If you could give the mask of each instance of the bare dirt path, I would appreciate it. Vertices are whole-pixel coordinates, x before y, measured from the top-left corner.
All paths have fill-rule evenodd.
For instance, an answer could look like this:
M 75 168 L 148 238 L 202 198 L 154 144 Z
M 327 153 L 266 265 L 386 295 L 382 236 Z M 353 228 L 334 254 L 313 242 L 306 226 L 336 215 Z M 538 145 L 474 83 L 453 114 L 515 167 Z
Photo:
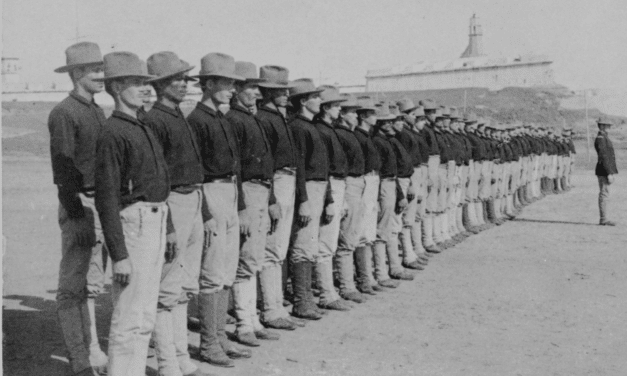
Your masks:
M 253 349 L 253 359 L 238 361 L 234 369 L 221 369 L 202 364 L 203 369 L 219 375 L 620 375 L 627 375 L 627 181 L 622 177 L 612 188 L 612 215 L 621 225 L 613 228 L 597 226 L 598 216 L 596 205 L 597 183 L 591 172 L 585 170 L 574 178 L 575 188 L 569 193 L 548 197 L 526 208 L 518 219 L 470 238 L 463 243 L 433 258 L 426 270 L 394 291 L 377 295 L 348 313 L 332 312 L 323 319 L 295 332 L 281 332 L 282 340 Z M 48 161 L 15 159 L 3 163 L 4 233 L 7 238 L 7 251 L 4 256 L 3 331 L 5 335 L 4 372 L 8 375 L 64 375 L 67 370 L 63 347 L 54 312 L 54 295 L 60 251 L 59 231 L 56 222 L 57 203 Z M 99 331 L 102 345 L 106 346 L 111 297 L 104 295 L 98 301 Z M 148 374 L 156 375 L 154 358 L 149 361 Z M 198 346 L 198 335 L 192 332 L 190 339 L 192 346 Z

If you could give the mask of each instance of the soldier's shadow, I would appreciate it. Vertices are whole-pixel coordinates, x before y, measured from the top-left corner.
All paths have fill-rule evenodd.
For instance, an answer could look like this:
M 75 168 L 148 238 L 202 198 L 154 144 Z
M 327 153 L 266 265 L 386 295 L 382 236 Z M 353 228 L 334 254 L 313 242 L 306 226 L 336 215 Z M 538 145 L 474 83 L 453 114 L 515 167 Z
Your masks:
M 590 223 L 582 222 L 568 221 L 550 220 L 528 219 L 520 218 L 516 218 L 511 221 L 518 222 L 529 222 L 540 223 L 561 224 L 583 225 L 592 226 L 598 226 L 598 223 Z

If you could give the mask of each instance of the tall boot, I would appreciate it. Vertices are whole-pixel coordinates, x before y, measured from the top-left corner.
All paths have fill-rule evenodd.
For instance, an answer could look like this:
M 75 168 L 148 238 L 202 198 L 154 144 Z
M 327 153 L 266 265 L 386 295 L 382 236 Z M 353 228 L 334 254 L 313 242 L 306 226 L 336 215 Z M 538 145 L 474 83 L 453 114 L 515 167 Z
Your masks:
M 263 268 L 259 274 L 258 282 L 262 304 L 262 315 L 263 323 L 266 327 L 283 330 L 295 330 L 298 326 L 287 318 L 287 313 L 283 306 L 283 295 L 282 268 L 280 264 L 272 264 Z
M 252 347 L 257 347 L 261 345 L 254 334 L 255 330 L 254 323 L 256 319 L 256 276 L 252 276 L 250 279 L 238 281 L 233 284 L 232 291 L 235 307 L 235 316 L 237 321 L 236 325 L 235 336 L 240 343 Z
M 464 204 L 462 208 L 462 224 L 466 229 L 466 230 L 475 234 L 479 232 L 476 228 L 476 226 L 473 226 L 471 219 L 470 220 L 471 214 L 471 204 Z
M 484 214 L 483 209 L 483 205 L 482 200 L 478 199 L 477 202 L 472 203 L 474 207 L 475 217 L 476 217 L 480 232 L 481 231 L 487 230 L 487 226 L 483 215 Z
M 456 225 L 461 235 L 465 238 L 469 236 L 471 232 L 469 232 L 464 224 L 464 206 L 460 205 L 459 204 L 456 208 Z M 468 218 L 466 218 L 466 222 L 468 222 Z M 467 211 L 466 214 L 467 216 Z
M 316 262 L 314 267 L 318 288 L 320 291 L 319 307 L 332 310 L 348 311 L 351 307 L 342 300 L 335 290 L 333 279 L 333 268 L 331 259 L 327 259 L 321 262 Z
M 371 267 L 369 269 L 369 260 L 372 256 L 371 250 L 369 246 L 360 246 L 362 247 L 357 247 L 354 253 L 354 257 L 356 280 L 356 286 L 357 290 L 363 294 L 374 295 L 376 294 L 372 288 L 371 280 L 371 276 L 372 272 Z
M 81 305 L 81 310 L 84 333 L 84 337 L 89 351 L 89 359 L 91 366 L 99 372 L 104 371 L 106 368 L 108 361 L 107 355 L 101 350 L 98 338 L 96 325 L 95 304 L 95 298 L 87 298 L 87 305 Z
M 187 311 L 188 307 L 187 302 L 176 305 L 172 310 L 174 345 L 176 350 L 176 354 L 179 366 L 184 376 L 194 375 L 198 368 L 191 360 L 188 350 Z
M 76 374 L 92 368 L 89 359 L 89 353 L 84 336 L 83 322 L 82 319 L 81 306 L 88 304 L 84 301 L 79 304 L 65 308 L 59 308 L 57 311 L 58 318 L 66 348 L 68 353 L 68 357 L 72 370 Z
M 436 213 L 433 217 L 433 239 L 435 243 L 438 247 L 443 248 L 442 246 L 444 245 L 445 240 L 443 236 L 442 227 L 442 217 L 443 217 L 442 213 Z
M 386 244 L 386 249 L 388 258 L 389 266 L 389 275 L 392 279 L 407 280 L 414 280 L 414 275 L 406 271 L 402 265 L 401 260 L 399 256 L 399 247 L 398 236 L 392 236 L 390 240 Z
M 441 216 L 441 225 L 440 229 L 444 240 L 444 246 L 447 248 L 454 246 L 456 243 L 452 238 L 449 231 L 450 226 L 449 225 L 449 213 L 450 209 L 447 209 Z
M 155 350 L 157 358 L 159 375 L 183 376 L 178 363 L 174 341 L 173 317 L 171 311 L 163 309 L 159 309 L 157 312 L 155 327 L 154 332 Z
M 434 237 L 434 215 L 426 215 L 422 220 L 422 242 L 424 247 L 427 252 L 432 253 L 440 253 L 441 249 L 436 245 Z
M 424 268 L 418 261 L 418 257 L 414 250 L 411 237 L 411 227 L 403 227 L 399 235 L 401 248 L 403 253 L 403 257 L 402 266 L 406 268 L 417 270 L 423 270 Z
M 292 315 L 298 318 L 313 320 L 319 320 L 322 316 L 313 308 L 314 304 L 310 300 L 313 295 L 311 291 L 312 277 L 312 263 L 309 261 L 302 261 L 295 263 L 291 263 L 292 273 L 293 295 L 293 304 Z
M 340 249 L 334 258 L 334 262 L 337 273 L 337 278 L 339 282 L 339 294 L 343 299 L 357 303 L 362 303 L 366 301 L 366 297 L 357 290 L 354 280 L 355 276 L 355 270 L 354 255 L 355 251 Z
M 386 242 L 376 241 L 373 248 L 374 270 L 375 278 L 379 286 L 391 288 L 396 288 L 400 282 L 390 280 L 388 269 L 386 264 L 387 256 L 387 247 Z
M 252 356 L 251 350 L 237 347 L 229 340 L 226 334 L 226 327 L 230 298 L 231 288 L 226 288 L 219 291 L 218 295 L 219 298 L 217 308 L 217 334 L 218 340 L 222 348 L 228 357 L 232 359 L 249 358 Z
M 483 201 L 482 200 L 483 210 L 483 215 L 486 222 L 487 228 L 491 228 L 495 226 L 493 219 L 491 216 L 489 208 L 491 199 L 487 199 Z
M 198 296 L 198 304 L 200 323 L 200 337 L 199 356 L 201 360 L 213 365 L 223 367 L 234 367 L 234 363 L 226 354 L 221 345 L 218 335 L 218 321 L 222 318 L 218 312 L 220 308 L 220 294 L 223 290 L 219 292 L 211 293 L 200 293 Z
M 426 256 L 426 251 L 423 245 L 422 238 L 423 238 L 422 233 L 422 220 L 419 222 L 414 222 L 410 229 L 413 246 L 413 250 L 417 257 L 417 261 L 423 265 L 427 265 L 426 264 L 428 260 L 428 256 Z

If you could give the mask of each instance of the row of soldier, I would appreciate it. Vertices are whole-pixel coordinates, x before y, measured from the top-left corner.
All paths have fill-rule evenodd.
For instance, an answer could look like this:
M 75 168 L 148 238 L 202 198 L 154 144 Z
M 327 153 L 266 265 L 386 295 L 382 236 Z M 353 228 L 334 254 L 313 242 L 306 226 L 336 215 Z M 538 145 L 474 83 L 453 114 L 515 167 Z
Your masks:
M 143 375 L 151 335 L 154 342 L 160 375 L 203 375 L 188 353 L 187 321 L 190 298 L 198 303 L 192 313 L 200 324 L 199 360 L 215 365 L 232 368 L 234 359 L 251 357 L 251 351 L 228 340 L 225 329 L 231 298 L 236 322 L 235 340 L 253 348 L 263 340 L 279 340 L 277 330 L 294 330 L 332 310 L 347 311 L 370 296 L 398 286 L 400 280 L 413 280 L 413 270 L 423 270 L 432 256 L 481 231 L 515 217 L 522 207 L 546 194 L 569 189 L 573 147 L 568 130 L 559 135 L 540 127 L 496 124 L 425 99 L 416 104 L 406 97 L 396 103 L 374 103 L 373 98 L 342 95 L 332 86 L 315 87 L 311 79 L 288 80 L 288 69 L 236 61 L 228 55 L 213 52 L 201 58 L 199 74 L 188 76 L 193 67 L 171 52 L 155 53 L 145 63 L 130 52 L 113 52 L 102 57 L 97 45 L 85 41 L 66 49 L 67 64 L 55 71 L 69 73 L 75 88 L 49 115 L 53 177 L 59 191 L 59 222 L 62 232 L 62 258 L 59 275 L 58 316 L 74 374 L 93 375 L 108 369 L 108 375 Z M 113 261 L 112 314 L 107 357 L 100 348 L 95 327 L 94 298 L 102 290 L 108 256 Z M 190 80 L 202 88 L 202 98 L 187 118 L 180 110 Z M 114 98 L 115 109 L 108 119 L 92 97 L 103 89 Z M 149 111 L 143 110 L 146 85 L 151 85 L 158 98 Z M 291 280 L 291 312 L 284 305 L 285 280 Z M 314 298 L 313 284 L 320 298 Z

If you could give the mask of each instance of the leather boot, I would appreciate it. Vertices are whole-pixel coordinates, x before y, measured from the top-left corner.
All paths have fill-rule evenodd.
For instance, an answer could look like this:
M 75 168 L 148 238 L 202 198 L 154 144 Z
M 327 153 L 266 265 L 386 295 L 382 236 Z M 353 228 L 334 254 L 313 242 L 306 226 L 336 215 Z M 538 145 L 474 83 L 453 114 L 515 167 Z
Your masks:
M 89 353 L 89 360 L 92 367 L 99 373 L 106 371 L 108 360 L 107 355 L 101 350 L 98 338 L 96 325 L 95 304 L 95 298 L 87 298 L 87 305 L 81 305 L 81 310 L 84 333 L 84 337 L 89 340 L 87 344 Z
M 377 282 L 378 286 L 393 288 L 398 287 L 398 282 L 393 281 L 389 278 L 388 269 L 386 264 L 387 256 L 387 246 L 386 242 L 376 241 L 373 247 L 375 278 Z
M 338 276 L 340 287 L 340 295 L 343 299 L 357 303 L 362 303 L 366 301 L 366 297 L 359 292 L 356 287 L 354 282 L 355 274 L 355 266 L 354 255 L 356 251 L 344 254 L 339 251 L 334 260 L 334 262 L 338 271 Z
M 235 336 L 238 342 L 244 345 L 255 347 L 261 346 L 254 333 L 255 329 L 254 321 L 256 320 L 256 277 L 254 276 L 247 280 L 238 281 L 233 284 L 232 291 L 235 307 L 235 316 L 237 321 L 236 325 Z
M 414 250 L 411 237 L 411 227 L 403 227 L 399 235 L 400 243 L 402 251 L 403 259 L 403 266 L 414 263 L 418 258 Z
M 389 275 L 392 279 L 409 280 L 413 280 L 414 278 L 413 274 L 409 273 L 403 268 L 402 263 L 399 256 L 399 252 L 398 237 L 393 236 L 386 244 L 386 250 L 388 258 L 389 266 Z
M 357 247 L 354 253 L 354 258 L 356 270 L 356 284 L 357 290 L 363 294 L 376 295 L 376 294 L 372 288 L 371 279 L 372 272 L 371 267 L 369 269 L 369 261 L 372 257 L 372 251 L 368 245 L 365 246 Z
M 313 295 L 311 291 L 312 275 L 312 263 L 309 261 L 303 261 L 295 263 L 291 263 L 292 270 L 293 300 L 293 304 L 292 315 L 298 318 L 313 320 L 319 320 L 322 316 L 313 308 L 314 304 L 310 300 Z
M 476 222 L 474 211 L 474 203 L 463 204 L 462 213 L 462 223 L 465 228 L 470 232 L 477 235 L 480 231 Z
M 434 215 L 429 214 L 425 216 L 422 220 L 422 242 L 425 249 L 428 253 L 440 253 L 441 249 L 437 246 L 433 238 L 434 226 Z
M 157 312 L 155 327 L 154 332 L 155 350 L 158 363 L 158 370 L 160 375 L 182 376 L 182 373 L 179 367 L 174 340 L 173 316 L 171 311 L 163 309 L 159 309 Z
M 496 225 L 492 222 L 489 212 L 490 214 L 489 207 L 489 203 L 491 199 L 489 199 L 482 201 L 482 202 L 484 217 L 486 224 L 486 228 L 491 228 L 495 226 Z
M 187 311 L 189 305 L 185 302 L 177 305 L 172 310 L 172 312 L 174 342 L 179 366 L 184 376 L 193 375 L 199 368 L 191 361 L 188 349 Z
M 199 354 L 200 360 L 216 366 L 225 367 L 234 367 L 234 363 L 226 354 L 221 345 L 218 335 L 218 322 L 221 317 L 218 312 L 220 300 L 220 292 L 206 294 L 201 292 L 198 296 L 198 304 L 200 323 L 200 341 Z
M 335 289 L 333 282 L 333 273 L 332 260 L 329 259 L 315 264 L 315 268 L 316 278 L 320 292 L 319 307 L 325 309 L 345 311 L 350 309 L 350 306 L 340 298 Z
M 422 240 L 422 221 L 418 222 L 414 222 L 410 229 L 412 242 L 414 246 L 414 253 L 418 256 L 417 261 L 422 265 L 427 265 L 429 257 L 426 255 L 426 251 L 423 245 Z
M 70 307 L 58 308 L 57 313 L 59 322 L 68 354 L 68 358 L 73 372 L 75 373 L 84 372 L 93 372 L 89 359 L 89 352 L 85 341 L 82 317 L 82 309 L 86 309 L 86 301 L 82 301 L 79 305 L 75 305 Z
M 226 328 L 231 288 L 226 288 L 218 292 L 218 298 L 217 315 L 218 313 L 217 322 L 217 336 L 220 344 L 225 354 L 231 359 L 250 358 L 252 355 L 252 351 L 248 349 L 240 348 L 231 342 L 226 335 Z

